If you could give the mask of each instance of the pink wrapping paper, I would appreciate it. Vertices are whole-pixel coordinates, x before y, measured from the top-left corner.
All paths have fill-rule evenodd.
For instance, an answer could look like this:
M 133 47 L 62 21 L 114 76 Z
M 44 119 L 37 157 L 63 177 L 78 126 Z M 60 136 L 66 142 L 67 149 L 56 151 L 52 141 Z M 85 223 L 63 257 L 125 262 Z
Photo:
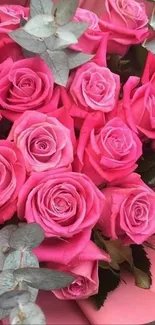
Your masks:
M 155 301 L 155 251 L 148 249 L 148 254 L 152 264 L 151 271 L 153 277 L 153 281 L 152 285 L 151 290 L 144 290 L 139 288 L 135 286 L 133 278 L 129 275 L 124 275 L 123 278 L 127 283 L 122 282 L 119 288 L 114 291 L 115 292 L 110 293 L 104 305 L 104 307 L 97 311 L 93 304 L 89 301 L 81 301 L 77 302 L 80 307 L 92 325 L 111 325 L 115 324 L 126 325 L 132 324 L 136 325 L 149 323 L 155 320 L 155 307 L 154 309 Z

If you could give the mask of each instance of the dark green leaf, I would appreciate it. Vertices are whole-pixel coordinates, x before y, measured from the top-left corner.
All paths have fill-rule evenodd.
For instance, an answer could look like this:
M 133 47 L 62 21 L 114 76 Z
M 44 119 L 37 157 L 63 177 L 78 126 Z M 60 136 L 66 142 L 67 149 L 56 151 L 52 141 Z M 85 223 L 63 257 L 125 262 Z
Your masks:
M 12 234 L 10 238 L 10 247 L 11 247 L 17 250 L 22 250 L 20 251 L 27 249 L 34 248 L 40 245 L 40 244 L 44 239 L 44 232 L 40 225 L 35 223 L 29 223 L 31 224 L 27 224 L 24 226 L 19 228 L 15 231 Z
M 152 283 L 150 268 L 151 268 L 151 264 L 146 252 L 143 246 L 141 245 L 131 245 L 132 254 L 133 258 L 134 267 L 133 270 L 135 277 L 135 281 L 136 285 L 140 287 L 145 289 L 149 289 Z
M 28 291 L 18 290 L 11 290 L 13 291 L 6 292 L 0 296 L 0 308 L 3 309 L 11 309 L 19 305 L 20 304 L 27 304 L 30 298 L 30 293 Z
M 48 269 L 28 268 L 24 268 L 14 271 L 14 275 L 17 280 L 21 280 L 25 282 L 30 286 L 38 289 L 50 291 L 51 290 L 58 289 L 66 287 L 72 283 L 74 279 L 74 278 L 71 274 Z
M 47 48 L 43 40 L 29 34 L 22 28 L 19 28 L 9 33 L 9 36 L 18 44 L 23 48 L 31 52 L 38 53 L 40 54 L 47 50 L 45 49 Z
M 95 302 L 97 309 L 99 309 L 103 306 L 109 292 L 114 291 L 119 285 L 121 281 L 120 277 L 120 273 L 118 271 L 118 276 L 117 276 L 109 269 L 104 269 L 99 267 L 99 290 L 97 295 L 93 296 L 93 299 Z
M 143 180 L 148 186 L 153 187 L 155 186 L 155 152 L 153 151 L 148 148 L 143 148 L 143 154 L 142 158 L 138 161 L 138 167 L 136 171 L 136 172 L 140 174 Z

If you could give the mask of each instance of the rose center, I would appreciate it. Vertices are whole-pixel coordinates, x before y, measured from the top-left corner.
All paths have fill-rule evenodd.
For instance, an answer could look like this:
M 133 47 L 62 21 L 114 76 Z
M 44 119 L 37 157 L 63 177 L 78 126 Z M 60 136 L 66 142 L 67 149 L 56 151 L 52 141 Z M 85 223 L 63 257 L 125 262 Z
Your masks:
M 80 277 L 77 279 L 69 286 L 68 291 L 73 295 L 78 296 L 79 294 L 79 296 L 84 293 L 85 293 L 86 289 L 86 286 L 85 279 L 81 277 Z

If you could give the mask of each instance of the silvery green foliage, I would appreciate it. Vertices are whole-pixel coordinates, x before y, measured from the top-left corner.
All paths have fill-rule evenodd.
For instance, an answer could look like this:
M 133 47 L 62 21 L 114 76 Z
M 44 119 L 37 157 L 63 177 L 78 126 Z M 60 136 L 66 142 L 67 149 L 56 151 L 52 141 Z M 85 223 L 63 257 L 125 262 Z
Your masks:
M 44 314 L 35 303 L 39 289 L 44 290 L 52 290 L 66 287 L 72 283 L 74 279 L 73 275 L 53 270 L 39 268 L 39 263 L 35 255 L 30 250 L 38 246 L 39 246 L 44 239 L 44 233 L 42 229 L 39 225 L 34 223 L 26 224 L 20 224 L 17 226 L 5 226 L 0 232 L 0 252 L 3 257 L 1 264 L 2 271 L 0 274 L 0 320 L 10 315 L 10 319 L 11 325 L 16 324 L 25 324 L 34 325 L 39 324 L 43 325 L 46 323 Z
M 89 54 L 81 53 L 77 57 L 77 52 L 71 50 L 65 51 L 70 45 L 78 43 L 79 38 L 89 26 L 86 22 L 74 22 L 72 19 L 78 7 L 79 0 L 60 0 L 54 5 L 51 0 L 31 0 L 30 11 L 30 17 L 27 22 L 22 19 L 20 28 L 9 33 L 9 36 L 25 50 L 24 54 L 28 57 L 32 56 L 33 53 L 41 56 L 41 58 L 45 61 L 52 71 L 55 79 L 55 83 L 64 86 L 66 86 L 68 79 L 70 69 L 73 69 L 89 61 L 94 56 Z

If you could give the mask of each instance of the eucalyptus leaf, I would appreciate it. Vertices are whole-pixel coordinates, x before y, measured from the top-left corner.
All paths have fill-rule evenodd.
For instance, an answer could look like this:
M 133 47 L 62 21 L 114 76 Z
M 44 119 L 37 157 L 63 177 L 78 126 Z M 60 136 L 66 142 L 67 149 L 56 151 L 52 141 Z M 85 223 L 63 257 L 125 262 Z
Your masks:
M 6 258 L 4 264 L 3 270 L 6 270 L 11 269 L 16 270 L 21 268 L 21 266 L 24 267 L 39 267 L 39 263 L 35 255 L 34 255 L 29 251 L 23 251 L 25 252 L 17 251 L 12 251 Z
M 45 39 L 44 41 L 48 49 L 49 50 L 53 51 L 57 50 L 61 50 L 66 48 L 70 45 L 72 44 L 68 41 L 70 40 L 64 40 L 58 37 L 58 36 L 53 35 L 51 36 L 50 37 Z
M 7 292 L 3 293 L 0 297 L 0 308 L 3 309 L 11 309 L 19 305 L 20 304 L 24 305 L 28 303 L 30 299 L 30 293 L 28 291 L 18 290 L 14 290 Z
M 66 53 L 65 53 L 62 51 L 51 51 L 49 50 L 47 51 L 41 55 L 42 59 L 44 59 L 47 64 L 50 68 L 51 69 L 54 76 L 55 83 L 60 85 L 62 86 L 66 86 L 68 80 L 69 72 L 68 59 Z
M 12 290 L 18 283 L 15 278 L 13 274 L 13 270 L 9 269 L 11 270 L 6 270 L 0 273 L 0 295 L 1 295 L 6 292 Z
M 67 30 L 71 32 L 75 35 L 77 39 L 88 29 L 88 23 L 86 22 L 76 22 L 72 21 L 70 22 L 64 26 L 63 27 L 64 32 L 66 30 Z
M 18 285 L 20 289 L 20 290 L 27 291 L 29 292 L 30 296 L 30 302 L 35 302 L 39 291 L 38 290 L 38 289 L 33 288 L 27 285 L 24 281 L 20 281 Z
M 86 63 L 91 60 L 94 56 L 94 55 L 82 53 L 83 52 L 76 52 L 69 49 L 65 50 L 65 52 L 67 54 L 69 65 L 69 69 L 73 69 L 81 65 Z
M 27 303 L 27 304 L 20 307 L 16 307 L 11 311 L 9 319 L 10 319 L 10 323 L 14 325 L 18 324 L 19 325 L 37 325 L 46 325 L 46 320 L 44 315 L 40 308 L 35 304 L 33 303 Z
M 17 226 L 15 225 L 9 225 L 7 226 L 6 226 L 0 230 L 0 249 L 3 253 L 7 252 L 9 247 L 10 247 L 9 244 L 9 240 L 12 233 L 13 232 L 17 229 Z
M 66 42 L 68 42 L 68 44 L 76 44 L 78 41 L 74 34 L 73 33 L 69 31 L 65 31 L 57 30 L 57 34 L 59 38 Z
M 153 40 L 149 40 L 143 43 L 143 47 L 147 49 L 147 50 L 153 52 L 151 53 L 155 54 L 155 39 L 151 39 Z
M 30 9 L 30 13 L 31 17 L 33 17 L 39 14 L 50 14 L 52 10 L 53 6 L 53 4 L 51 0 L 31 0 Z
M 34 248 L 40 245 L 40 243 L 44 240 L 45 236 L 44 237 L 44 232 L 40 225 L 35 223 L 29 223 L 31 224 L 27 224 L 24 226 L 19 228 L 14 232 L 12 234 L 10 238 L 10 247 L 15 248 L 13 249 L 22 250 L 20 251 L 27 249 Z
M 46 51 L 46 46 L 43 40 L 29 34 L 22 28 L 19 28 L 9 33 L 9 36 L 18 44 L 25 49 L 31 52 L 37 53 L 40 54 Z
M 135 283 L 136 285 L 137 286 L 143 289 L 150 289 L 151 285 L 151 279 L 148 273 L 146 273 L 139 269 L 135 267 L 134 268 Z
M 52 15 L 53 15 L 57 24 L 61 26 L 62 25 L 64 25 L 70 21 L 73 17 L 77 9 L 79 4 L 79 0 L 59 0 L 53 7 L 52 11 Z
M 15 270 L 13 274 L 18 281 L 23 281 L 27 283 L 31 287 L 43 290 L 49 291 L 66 287 L 72 283 L 75 278 L 70 274 L 53 270 L 48 269 L 28 268 L 20 268 L 22 269 Z
M 2 320 L 8 316 L 9 316 L 9 315 L 11 311 L 12 310 L 1 309 L 0 307 L 0 320 Z
M 40 14 L 42 15 L 38 15 L 32 18 L 24 25 L 23 29 L 29 34 L 33 36 L 38 37 L 45 38 L 50 36 L 56 32 L 56 28 L 57 28 L 55 24 L 52 20 L 52 17 L 49 15 Z
M 2 271 L 4 266 L 5 259 L 6 257 L 2 251 L 0 249 L 0 271 Z

